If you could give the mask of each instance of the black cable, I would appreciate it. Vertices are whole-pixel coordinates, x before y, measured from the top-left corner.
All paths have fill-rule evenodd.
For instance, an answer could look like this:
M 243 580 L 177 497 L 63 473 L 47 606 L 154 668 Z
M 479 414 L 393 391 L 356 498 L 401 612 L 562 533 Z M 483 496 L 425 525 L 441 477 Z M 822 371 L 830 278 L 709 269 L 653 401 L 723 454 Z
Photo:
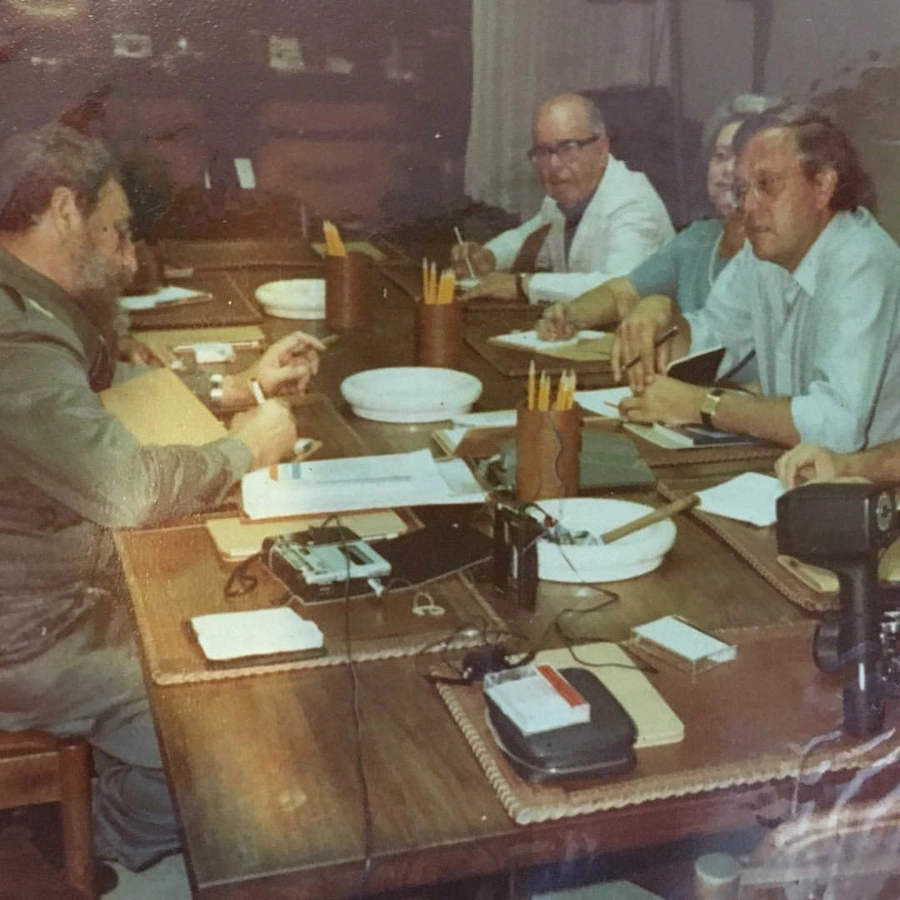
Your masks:
M 344 552 L 346 566 L 344 584 L 344 641 L 347 657 L 347 667 L 350 678 L 351 692 L 351 704 L 353 713 L 356 750 L 356 767 L 360 785 L 364 828 L 363 843 L 364 865 L 362 880 L 355 894 L 361 898 L 365 896 L 371 875 L 374 827 L 369 787 L 365 769 L 363 741 L 363 725 L 360 704 L 360 688 L 358 674 L 352 652 L 352 642 L 350 612 L 350 598 L 351 566 L 349 553 Z M 333 518 L 339 528 L 341 526 L 339 514 L 333 514 L 323 523 L 322 528 Z M 346 537 L 339 545 L 344 548 L 349 541 Z

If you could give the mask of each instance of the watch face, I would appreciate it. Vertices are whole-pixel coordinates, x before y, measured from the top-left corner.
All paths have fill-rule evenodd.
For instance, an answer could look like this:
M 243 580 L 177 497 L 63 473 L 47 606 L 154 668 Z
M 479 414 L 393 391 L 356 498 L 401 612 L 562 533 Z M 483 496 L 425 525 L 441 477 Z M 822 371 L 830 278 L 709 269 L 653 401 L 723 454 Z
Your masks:
M 892 498 L 888 492 L 882 492 L 877 499 L 875 511 L 875 519 L 876 525 L 880 531 L 885 532 L 892 527 L 894 519 L 894 510 Z

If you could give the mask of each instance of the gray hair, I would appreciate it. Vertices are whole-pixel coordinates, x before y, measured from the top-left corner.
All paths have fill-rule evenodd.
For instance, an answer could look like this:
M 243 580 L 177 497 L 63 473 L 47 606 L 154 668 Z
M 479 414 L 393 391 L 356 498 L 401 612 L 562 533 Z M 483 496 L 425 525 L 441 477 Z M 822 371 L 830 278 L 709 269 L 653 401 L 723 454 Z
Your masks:
M 54 123 L 11 137 L 0 149 L 0 231 L 21 232 L 32 226 L 39 215 L 48 209 L 54 191 L 59 187 L 67 187 L 72 191 L 82 212 L 88 214 L 96 207 L 100 190 L 112 178 L 118 178 L 117 168 L 110 154 L 99 141 L 85 136 L 69 127 Z
M 738 95 L 722 104 L 709 116 L 704 124 L 702 132 L 701 145 L 704 160 L 708 162 L 712 156 L 714 150 L 716 138 L 725 126 L 734 122 L 742 122 L 749 118 L 774 110 L 782 106 L 784 101 L 780 98 L 748 93 Z

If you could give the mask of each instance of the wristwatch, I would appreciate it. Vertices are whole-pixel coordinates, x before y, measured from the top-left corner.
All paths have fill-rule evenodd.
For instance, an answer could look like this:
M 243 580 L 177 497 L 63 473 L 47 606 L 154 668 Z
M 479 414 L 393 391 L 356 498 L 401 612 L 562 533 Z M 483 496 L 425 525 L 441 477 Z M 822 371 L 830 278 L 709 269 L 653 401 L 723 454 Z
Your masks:
M 713 388 L 704 397 L 700 405 L 700 414 L 702 424 L 707 428 L 714 429 L 713 417 L 724 393 L 723 388 Z

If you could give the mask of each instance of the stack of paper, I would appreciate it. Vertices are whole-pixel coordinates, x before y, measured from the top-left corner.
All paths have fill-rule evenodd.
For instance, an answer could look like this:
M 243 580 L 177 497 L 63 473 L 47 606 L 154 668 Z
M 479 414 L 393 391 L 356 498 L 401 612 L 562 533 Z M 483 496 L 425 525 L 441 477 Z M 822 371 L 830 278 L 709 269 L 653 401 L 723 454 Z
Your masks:
M 241 490 L 243 510 L 250 519 L 257 519 L 404 506 L 473 503 L 484 502 L 486 495 L 463 460 L 455 459 L 436 462 L 427 449 L 410 453 L 283 464 L 252 472 L 243 477 Z
M 700 499 L 699 509 L 705 512 L 750 523 L 762 527 L 775 523 L 777 517 L 776 502 L 784 491 L 777 478 L 753 472 L 747 472 L 712 488 L 698 492 Z

